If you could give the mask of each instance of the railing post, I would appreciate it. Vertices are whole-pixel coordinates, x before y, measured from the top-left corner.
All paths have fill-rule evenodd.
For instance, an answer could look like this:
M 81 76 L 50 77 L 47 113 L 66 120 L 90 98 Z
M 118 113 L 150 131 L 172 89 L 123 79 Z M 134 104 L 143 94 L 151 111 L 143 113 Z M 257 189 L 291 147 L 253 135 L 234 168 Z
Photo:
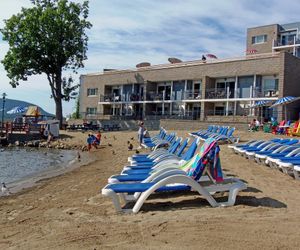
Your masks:
M 162 107 L 162 115 L 164 115 L 164 106 L 165 94 L 165 90 L 163 90 L 163 94 Z
M 115 92 L 113 95 L 113 117 L 115 114 Z
M 227 90 L 225 91 L 227 91 L 227 95 L 226 108 L 226 116 L 228 116 L 229 102 L 229 98 L 230 92 L 229 94 L 230 89 L 229 91 L 229 86 L 227 86 Z
M 293 55 L 296 56 L 296 45 L 295 47 L 296 43 L 296 36 L 294 36 L 294 44 L 293 51 Z
M 252 107 L 253 105 L 253 100 L 252 102 L 253 94 L 253 86 L 250 86 L 250 106 Z M 251 107 L 251 111 L 250 114 L 253 115 L 254 111 L 253 107 L 252 109 Z

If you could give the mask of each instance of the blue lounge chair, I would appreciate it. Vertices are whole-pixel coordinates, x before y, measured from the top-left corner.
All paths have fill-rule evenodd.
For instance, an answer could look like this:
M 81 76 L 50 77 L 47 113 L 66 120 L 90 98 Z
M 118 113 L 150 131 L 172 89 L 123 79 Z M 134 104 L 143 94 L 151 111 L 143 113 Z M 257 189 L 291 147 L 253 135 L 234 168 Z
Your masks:
M 255 155 L 255 161 L 260 164 L 266 164 L 266 161 L 267 157 L 271 157 L 285 156 L 291 152 L 295 149 L 299 148 L 295 146 L 283 145 L 282 146 L 271 152 L 257 152 Z
M 166 150 L 154 151 L 152 155 L 149 155 L 135 156 L 130 159 L 131 165 L 134 165 L 142 163 L 152 162 L 156 159 L 163 156 L 172 155 L 175 153 L 180 145 L 182 138 L 176 138 L 178 139 L 174 140 L 172 144 L 170 145 L 169 150 Z M 183 145 L 186 145 L 186 139 L 183 143 Z
M 246 184 L 235 178 L 229 178 L 223 181 L 221 170 L 220 162 L 218 158 L 219 154 L 219 149 L 216 140 L 209 139 L 204 144 L 205 150 L 200 152 L 196 158 L 188 173 L 182 171 L 176 170 L 150 182 L 136 183 L 127 183 L 109 184 L 102 189 L 102 193 L 103 195 L 111 198 L 116 210 L 126 212 L 126 211 L 136 213 L 138 212 L 147 198 L 153 193 L 173 191 L 188 191 L 192 190 L 196 191 L 206 199 L 212 207 L 229 206 L 234 205 L 237 195 L 240 190 L 246 189 Z M 229 190 L 228 199 L 226 202 L 217 202 L 214 198 L 211 193 L 221 192 L 225 192 Z M 135 201 L 135 206 L 131 209 L 122 209 L 120 201 L 120 197 L 126 203 L 130 201 Z M 206 172 L 211 179 L 205 181 L 205 185 L 202 185 L 200 179 Z
M 216 139 L 219 141 L 225 141 L 233 143 L 238 143 L 239 141 L 239 137 L 234 137 L 233 134 L 235 130 L 235 128 L 233 127 L 229 129 L 226 135 L 219 135 Z
M 275 154 L 272 154 L 267 157 L 265 163 L 271 167 L 273 168 L 277 168 L 277 162 L 283 159 L 283 158 L 287 158 L 295 156 L 299 153 L 300 153 L 300 146 L 295 146 L 295 145 L 287 148 L 284 152 Z
M 197 147 L 197 143 L 193 141 L 193 144 L 192 144 L 187 152 L 186 157 L 181 159 L 176 165 L 173 161 L 173 163 L 167 162 L 166 161 L 161 163 L 160 166 L 146 167 L 138 167 L 140 168 L 135 167 L 132 169 L 130 169 L 123 171 L 121 175 L 115 175 L 111 176 L 108 180 L 108 183 L 128 182 L 132 182 L 143 181 L 148 178 L 152 175 L 152 179 L 155 173 L 155 177 L 156 176 L 169 171 L 172 170 L 177 169 L 186 168 L 186 164 L 191 164 L 192 161 L 194 161 L 194 157 L 192 157 Z
M 161 167 L 166 165 L 167 164 L 182 164 L 192 158 L 197 148 L 199 143 L 199 139 L 195 139 L 192 143 L 188 149 L 183 155 L 182 157 L 175 156 L 167 158 L 160 162 L 157 162 L 153 165 L 142 165 L 132 166 L 134 165 L 124 167 L 124 170 L 134 170 L 149 169 Z

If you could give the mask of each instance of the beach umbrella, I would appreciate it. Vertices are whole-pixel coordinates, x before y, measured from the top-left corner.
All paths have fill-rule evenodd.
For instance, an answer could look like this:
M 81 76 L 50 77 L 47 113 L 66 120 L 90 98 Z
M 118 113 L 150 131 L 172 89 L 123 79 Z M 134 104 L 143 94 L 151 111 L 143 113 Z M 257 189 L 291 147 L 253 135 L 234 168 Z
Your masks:
M 300 97 L 288 96 L 280 98 L 269 108 L 271 108 L 276 107 L 281 105 L 284 106 L 285 110 L 285 120 L 287 120 L 287 106 L 288 104 L 298 100 L 300 99 Z
M 257 50 L 255 49 L 250 49 L 246 50 L 246 53 L 249 54 L 253 54 L 257 53 Z
M 206 54 L 207 59 L 208 58 L 217 59 L 217 58 L 218 57 L 213 54 Z
M 262 101 L 257 101 L 253 104 L 255 105 L 250 106 L 253 108 L 265 106 L 269 105 L 271 102 L 272 101 L 266 100 L 260 100 Z
M 9 115 L 13 114 L 16 114 L 25 112 L 28 108 L 29 107 L 16 106 L 18 107 L 15 107 L 12 109 L 8 111 L 7 110 L 7 114 L 11 114 Z
M 272 103 L 271 102 L 270 100 L 260 100 L 262 101 L 257 101 L 254 103 L 255 104 L 250 107 L 253 108 L 260 108 L 260 113 L 261 121 L 262 123 L 262 115 L 263 117 L 262 113 L 263 113 L 261 108 L 264 106 L 267 106 Z

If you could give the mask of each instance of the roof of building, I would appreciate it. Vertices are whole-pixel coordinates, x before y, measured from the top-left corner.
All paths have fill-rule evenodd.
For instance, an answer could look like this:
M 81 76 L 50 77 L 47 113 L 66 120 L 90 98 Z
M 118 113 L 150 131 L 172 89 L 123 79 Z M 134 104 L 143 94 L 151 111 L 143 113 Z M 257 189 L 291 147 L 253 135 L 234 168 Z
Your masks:
M 184 62 L 173 64 L 167 63 L 169 64 L 162 64 L 147 66 L 148 67 L 137 68 L 114 70 L 102 72 L 84 74 L 84 76 L 108 75 L 113 74 L 119 74 L 129 72 L 137 72 L 153 70 L 159 69 L 174 68 L 193 66 L 200 65 L 214 64 L 221 63 L 225 63 L 239 61 L 243 61 L 261 59 L 274 57 L 278 57 L 280 53 L 281 52 L 274 52 L 272 53 L 271 53 L 252 54 L 240 57 L 223 59 L 214 59 L 208 60 L 204 62 L 201 60 L 186 61 Z

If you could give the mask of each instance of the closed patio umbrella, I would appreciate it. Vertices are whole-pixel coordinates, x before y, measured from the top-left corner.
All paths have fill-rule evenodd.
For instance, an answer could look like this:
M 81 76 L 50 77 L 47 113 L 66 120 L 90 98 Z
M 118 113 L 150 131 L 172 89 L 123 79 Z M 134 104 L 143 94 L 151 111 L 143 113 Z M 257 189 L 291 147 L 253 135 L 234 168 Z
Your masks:
M 270 108 L 276 107 L 281 105 L 284 106 L 285 110 L 285 120 L 287 120 L 287 106 L 288 104 L 298 100 L 300 99 L 300 97 L 288 96 L 287 97 L 283 97 L 277 100 Z

